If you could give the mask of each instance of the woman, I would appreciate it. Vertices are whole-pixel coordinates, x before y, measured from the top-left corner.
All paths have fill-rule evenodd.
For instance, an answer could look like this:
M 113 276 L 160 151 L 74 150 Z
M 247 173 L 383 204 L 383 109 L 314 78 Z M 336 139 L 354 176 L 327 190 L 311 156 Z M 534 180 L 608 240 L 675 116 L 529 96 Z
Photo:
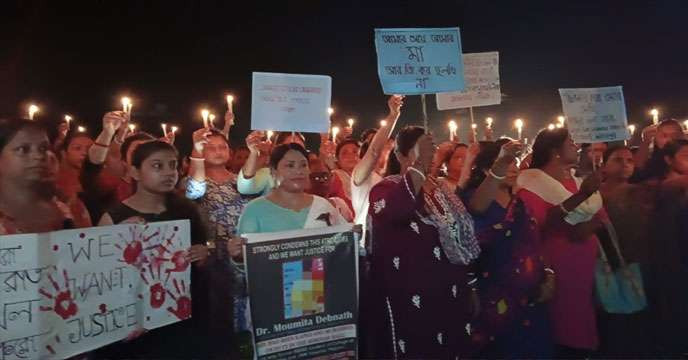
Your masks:
M 552 356 L 552 347 L 549 324 L 545 302 L 549 300 L 554 286 L 554 276 L 542 260 L 538 232 L 522 201 L 513 197 L 512 193 L 519 171 L 517 158 L 523 150 L 523 145 L 509 139 L 503 139 L 493 143 L 482 143 L 481 150 L 475 160 L 475 167 L 467 184 L 463 196 L 475 221 L 477 235 L 482 251 L 479 261 L 481 308 L 480 318 L 476 323 L 477 331 L 473 339 L 479 344 L 488 344 L 481 353 L 481 357 L 494 358 L 548 358 Z
M 307 192 L 311 194 L 326 198 L 338 211 L 347 222 L 352 222 L 354 218 L 353 214 L 345 200 L 339 197 L 328 197 L 331 193 L 332 181 L 331 173 L 321 159 L 317 156 L 313 156 L 309 159 L 310 181 L 310 188 Z
M 660 183 L 655 212 L 651 219 L 653 226 L 653 243 L 650 249 L 651 275 L 650 289 L 648 293 L 650 300 L 650 314 L 653 324 L 650 328 L 655 337 L 656 347 L 653 351 L 660 356 L 670 358 L 680 357 L 688 352 L 688 342 L 685 336 L 688 329 L 688 292 L 682 284 L 688 273 L 688 186 L 688 140 L 680 140 L 667 143 L 664 150 L 667 167 L 666 175 Z
M 395 152 L 401 166 L 401 175 L 388 177 L 374 187 L 370 194 L 370 208 L 372 240 L 371 282 L 376 285 L 373 303 L 380 319 L 379 324 L 386 324 L 386 328 L 375 329 L 376 333 L 383 335 L 379 340 L 380 345 L 376 350 L 375 358 L 447 358 L 464 357 L 468 352 L 468 335 L 472 331 L 468 321 L 469 298 L 476 299 L 475 293 L 469 290 L 469 286 L 478 280 L 468 278 L 468 265 L 477 258 L 480 251 L 473 232 L 473 222 L 460 200 L 445 186 L 428 176 L 435 150 L 431 135 L 425 134 L 425 129 L 418 127 L 406 127 L 397 134 Z
M 56 178 L 55 163 L 51 164 L 51 156 L 54 162 L 54 154 L 50 151 L 51 147 L 46 130 L 36 122 L 24 120 L 12 119 L 8 120 L 0 120 L 0 169 L 0 235 L 8 235 L 26 233 L 39 233 L 74 228 L 74 221 L 68 206 L 56 198 L 56 189 L 55 184 Z
M 60 144 L 60 158 L 59 171 L 56 184 L 61 198 L 69 206 L 72 213 L 75 217 L 75 222 L 78 227 L 88 227 L 92 226 L 92 221 L 86 207 L 80 199 L 79 194 L 83 192 L 80 180 L 81 171 L 89 149 L 93 145 L 93 141 L 87 133 L 69 132 Z
M 344 199 L 348 206 L 353 212 L 352 201 L 352 187 L 351 189 L 352 180 L 351 176 L 354 168 L 360 160 L 359 155 L 360 147 L 357 141 L 352 139 L 347 139 L 337 144 L 335 156 L 337 160 L 338 168 L 331 171 L 334 179 L 332 185 L 331 196 Z
M 236 190 L 236 176 L 227 169 L 225 165 L 230 157 L 228 140 L 223 133 L 214 129 L 203 128 L 196 131 L 192 134 L 193 148 L 190 159 L 190 171 L 186 189 L 186 197 L 197 202 L 202 216 L 207 226 L 207 232 L 217 248 L 227 246 L 230 239 L 237 235 L 236 229 L 241 213 L 248 201 Z M 250 342 L 250 325 L 245 315 L 247 304 L 247 292 L 245 275 L 243 263 L 240 258 L 235 261 L 231 261 L 231 271 L 234 277 L 233 288 L 234 330 L 241 349 Z
M 667 143 L 677 140 L 681 140 L 686 138 L 680 123 L 674 120 L 665 120 L 659 124 L 650 126 L 644 129 L 642 135 L 642 142 L 637 152 L 634 156 L 637 172 L 632 178 L 632 182 L 636 183 L 650 180 L 656 184 L 666 168 L 664 148 Z
M 102 357 L 134 357 L 153 358 L 176 357 L 198 357 L 205 358 L 217 355 L 213 346 L 217 345 L 218 335 L 214 330 L 222 327 L 215 324 L 230 318 L 222 309 L 229 308 L 225 303 L 223 308 L 210 307 L 209 286 L 204 267 L 208 254 L 206 243 L 206 233 L 200 216 L 194 205 L 187 200 L 176 195 L 174 191 L 178 178 L 178 156 L 175 147 L 166 142 L 153 140 L 138 145 L 131 155 L 131 175 L 136 184 L 136 190 L 134 194 L 105 212 L 100 221 L 98 226 L 126 223 L 140 223 L 189 219 L 191 226 L 191 246 L 188 253 L 188 259 L 193 265 L 191 269 L 192 318 L 155 330 L 143 335 L 130 343 L 119 343 L 108 347 Z M 229 302 L 229 284 L 213 283 L 213 296 L 223 296 Z
M 567 358 L 586 356 L 597 348 L 598 343 L 593 292 L 595 266 L 598 249 L 598 240 L 594 233 L 602 227 L 601 219 L 606 218 L 602 205 L 602 199 L 598 192 L 599 180 L 596 173 L 581 181 L 571 175 L 571 170 L 577 161 L 577 148 L 566 129 L 542 130 L 534 142 L 531 168 L 520 173 L 516 183 L 521 188 L 516 195 L 524 202 L 527 211 L 535 218 L 542 239 L 544 260 L 556 275 L 556 291 L 549 305 L 549 313 L 553 330 L 554 341 L 557 346 L 555 356 Z
M 306 151 L 301 145 L 294 143 L 280 145 L 273 150 L 270 159 L 270 167 L 271 173 L 275 180 L 276 186 L 269 194 L 256 199 L 248 203 L 239 221 L 238 234 L 272 232 L 330 226 L 346 223 L 337 210 L 324 198 L 306 193 L 310 185 L 308 155 Z
M 639 264 L 642 272 L 645 288 L 652 282 L 648 276 L 650 268 L 650 252 L 654 235 L 652 230 L 655 226 L 652 221 L 656 203 L 657 188 L 646 184 L 628 184 L 635 169 L 635 162 L 631 149 L 625 146 L 609 147 L 603 154 L 602 174 L 604 180 L 600 187 L 600 192 L 603 197 L 605 210 L 616 231 L 619 249 L 626 262 Z M 648 311 L 642 311 L 631 314 L 611 314 L 601 310 L 598 314 L 599 319 L 600 341 L 599 355 L 606 357 L 648 357 L 654 353 L 650 346 L 653 341 L 646 331 L 651 325 Z M 613 269 L 618 269 L 619 259 L 607 233 L 603 231 L 600 235 L 601 243 Z

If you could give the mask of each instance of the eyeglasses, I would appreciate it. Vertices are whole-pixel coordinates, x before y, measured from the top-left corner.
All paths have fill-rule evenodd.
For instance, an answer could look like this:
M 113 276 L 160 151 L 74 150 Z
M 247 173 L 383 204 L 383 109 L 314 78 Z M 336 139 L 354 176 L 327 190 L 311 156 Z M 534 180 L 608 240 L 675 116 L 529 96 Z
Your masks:
M 309 177 L 311 181 L 320 182 L 326 182 L 330 180 L 330 173 L 328 172 L 317 172 L 315 173 L 311 173 Z

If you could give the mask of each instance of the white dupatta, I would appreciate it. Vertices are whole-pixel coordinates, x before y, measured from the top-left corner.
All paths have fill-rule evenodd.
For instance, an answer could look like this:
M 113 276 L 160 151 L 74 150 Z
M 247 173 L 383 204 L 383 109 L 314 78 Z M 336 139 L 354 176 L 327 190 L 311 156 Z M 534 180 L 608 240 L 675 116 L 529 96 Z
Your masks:
M 546 202 L 553 205 L 557 206 L 574 194 L 565 188 L 562 184 L 540 169 L 528 169 L 520 172 L 517 181 L 517 186 L 532 192 L 536 194 Z M 599 191 L 594 193 L 577 207 L 568 214 L 564 219 L 569 224 L 574 225 L 588 221 L 603 207 L 603 201 Z M 573 176 L 577 186 L 580 187 L 583 179 Z
M 318 196 L 313 196 L 313 201 L 310 208 L 303 228 L 306 229 L 318 228 L 346 224 L 347 222 L 335 208 L 331 204 L 328 200 Z

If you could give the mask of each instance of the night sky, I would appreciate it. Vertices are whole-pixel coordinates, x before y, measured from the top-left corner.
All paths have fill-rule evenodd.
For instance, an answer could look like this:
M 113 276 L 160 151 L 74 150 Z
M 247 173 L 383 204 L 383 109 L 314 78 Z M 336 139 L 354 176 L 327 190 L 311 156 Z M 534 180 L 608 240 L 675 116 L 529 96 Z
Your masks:
M 30 100 L 42 106 L 41 121 L 58 121 L 67 112 L 95 133 L 104 112 L 120 108 L 119 98 L 126 93 L 134 98 L 134 121 L 150 131 L 161 133 L 159 122 L 181 125 L 181 145 L 189 144 L 191 129 L 201 125 L 199 108 L 209 105 L 220 118 L 225 110 L 224 93 L 231 92 L 237 97 L 235 107 L 238 119 L 231 140 L 239 145 L 249 130 L 251 71 L 321 74 L 333 76 L 333 104 L 336 123 L 355 116 L 358 131 L 374 124 L 386 114 L 386 100 L 377 77 L 373 32 L 376 27 L 460 27 L 464 52 L 499 51 L 503 104 L 475 109 L 476 118 L 495 117 L 496 135 L 507 134 L 516 136 L 510 125 L 517 116 L 527 120 L 525 133 L 530 137 L 562 112 L 557 88 L 623 85 L 630 123 L 649 123 L 648 109 L 656 105 L 664 117 L 688 119 L 687 85 L 688 75 L 688 5 L 683 1 L 462 1 L 292 1 L 275 3 L 250 1 L 251 5 L 237 9 L 237 1 L 112 1 L 94 0 L 86 2 L 46 1 L 4 1 L 0 6 L 0 39 L 0 116 L 21 116 Z M 458 116 L 465 134 L 468 128 L 467 111 L 438 112 L 432 95 L 428 103 L 431 125 L 446 138 L 446 120 Z M 401 120 L 404 124 L 421 123 L 420 97 L 408 97 Z

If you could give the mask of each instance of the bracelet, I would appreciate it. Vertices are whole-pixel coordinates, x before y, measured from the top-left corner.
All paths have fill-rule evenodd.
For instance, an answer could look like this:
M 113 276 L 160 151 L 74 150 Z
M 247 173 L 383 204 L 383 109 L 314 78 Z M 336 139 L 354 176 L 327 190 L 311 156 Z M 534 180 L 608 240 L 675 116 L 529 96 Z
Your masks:
M 562 211 L 567 215 L 571 213 L 571 211 L 567 210 L 564 206 L 562 202 L 559 206 Z
M 544 271 L 547 273 L 551 275 L 555 275 L 556 274 L 554 270 L 548 267 L 546 267 L 545 266 Z
M 412 166 L 409 166 L 407 169 L 416 173 L 421 176 L 423 180 L 426 180 L 426 176 L 423 172 L 416 168 Z
M 199 158 L 190 156 L 189 159 L 193 161 L 205 161 L 205 159 L 203 158 Z
M 506 179 L 506 175 L 502 176 L 499 176 L 494 173 L 491 168 L 488 171 L 488 173 L 489 175 L 497 180 L 501 180 L 499 181 Z
M 109 148 L 110 145 L 103 144 L 98 142 L 94 142 L 93 145 L 106 148 Z

